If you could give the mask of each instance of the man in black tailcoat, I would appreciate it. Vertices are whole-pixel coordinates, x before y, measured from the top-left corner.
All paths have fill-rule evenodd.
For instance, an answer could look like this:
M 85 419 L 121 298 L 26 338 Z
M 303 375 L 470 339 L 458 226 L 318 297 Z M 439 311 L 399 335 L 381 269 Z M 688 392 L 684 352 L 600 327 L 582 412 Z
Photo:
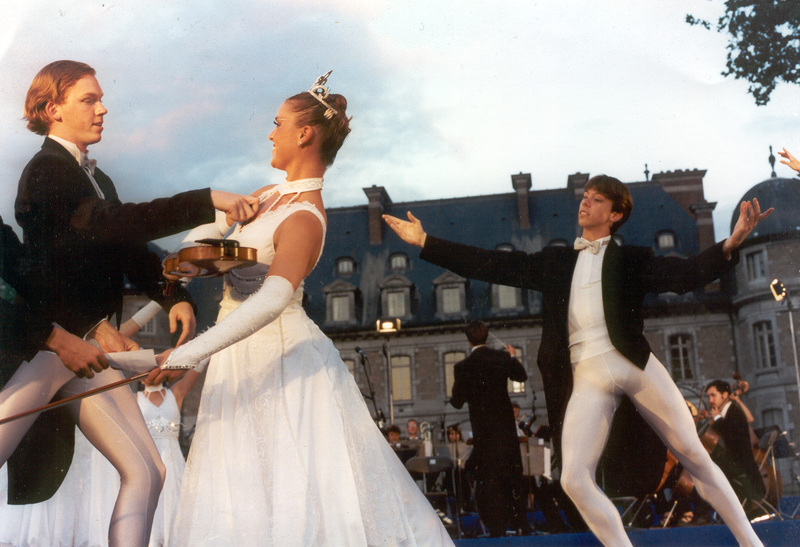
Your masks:
M 523 483 L 521 458 L 513 412 L 508 393 L 508 379 L 521 383 L 527 380 L 527 374 L 522 365 L 514 356 L 514 347 L 508 346 L 506 351 L 497 350 L 487 347 L 488 329 L 481 321 L 470 321 L 465 330 L 471 349 L 470 356 L 454 365 L 454 381 L 450 402 L 456 408 L 462 408 L 464 403 L 468 403 L 474 443 L 469 466 L 474 469 L 476 484 L 476 503 L 481 520 L 488 527 L 491 537 L 503 536 L 509 526 L 524 534 L 529 533 L 524 496 L 521 489 Z
M 547 247 L 532 255 L 521 251 L 486 250 L 426 235 L 419 220 L 408 212 L 409 222 L 384 214 L 384 220 L 406 242 L 422 247 L 420 257 L 462 276 L 490 283 L 536 290 L 542 293 L 542 340 L 538 356 L 554 447 L 561 455 L 561 485 L 603 545 L 631 545 L 616 507 L 598 486 L 596 476 L 599 463 L 604 460 L 606 492 L 645 494 L 654 491 L 664 467 L 665 450 L 652 428 L 656 428 L 685 467 L 689 468 L 702 495 L 713 505 L 742 545 L 761 545 L 728 482 L 701 445 L 682 396 L 662 364 L 653 354 L 644 335 L 643 301 L 647 293 L 677 292 L 681 294 L 704 287 L 738 263 L 737 248 L 771 209 L 762 214 L 757 200 L 740 204 L 740 216 L 729 238 L 690 258 L 655 256 L 651 248 L 618 245 L 612 235 L 629 217 L 634 206 L 628 188 L 619 180 L 602 174 L 587 181 L 577 218 L 582 231 L 573 248 Z
M 731 385 L 723 380 L 713 380 L 706 389 L 711 409 L 712 428 L 722 439 L 724 446 L 717 462 L 730 481 L 740 500 L 749 499 L 756 501 L 763 499 L 766 493 L 765 485 L 754 457 L 750 434 L 750 429 L 743 410 L 731 397 Z
M 181 287 L 168 296 L 163 292 L 160 257 L 146 248 L 147 241 L 171 235 L 215 220 L 214 208 L 226 211 L 238 221 L 253 217 L 252 199 L 222 191 L 196 190 L 145 203 L 122 203 L 110 178 L 87 157 L 88 146 L 100 142 L 106 110 L 102 103 L 103 94 L 91 66 L 73 61 L 57 61 L 44 67 L 34 79 L 26 97 L 25 116 L 30 130 L 45 137 L 41 149 L 26 166 L 20 178 L 14 216 L 23 229 L 25 246 L 17 247 L 12 236 L 4 239 L 15 266 L 4 271 L 20 295 L 10 310 L 5 306 L 4 318 L 13 328 L 13 336 L 3 340 L 3 374 L 12 377 L 0 395 L 0 416 L 5 417 L 42 404 L 75 377 L 102 384 L 114 377 L 102 352 L 82 339 L 91 336 L 105 353 L 139 348 L 134 342 L 120 335 L 107 319 L 115 314 L 119 320 L 125 278 L 168 311 L 173 331 L 182 323 L 181 342 L 194 336 L 194 310 L 187 293 Z M 18 447 L 9 461 L 9 499 L 14 503 L 33 503 L 49 498 L 57 488 L 70 465 L 76 414 L 79 421 L 94 421 L 90 440 L 116 430 L 109 424 L 98 425 L 108 413 L 94 408 L 107 403 L 119 414 L 119 390 L 94 397 L 85 405 L 76 402 L 81 411 L 62 409 L 42 414 L 21 442 L 20 437 L 33 418 L 26 418 L 0 426 L 0 464 Z M 137 421 L 134 399 L 122 413 Z M 53 350 L 60 360 L 56 366 L 45 350 Z M 43 388 L 32 388 L 34 382 L 42 382 Z

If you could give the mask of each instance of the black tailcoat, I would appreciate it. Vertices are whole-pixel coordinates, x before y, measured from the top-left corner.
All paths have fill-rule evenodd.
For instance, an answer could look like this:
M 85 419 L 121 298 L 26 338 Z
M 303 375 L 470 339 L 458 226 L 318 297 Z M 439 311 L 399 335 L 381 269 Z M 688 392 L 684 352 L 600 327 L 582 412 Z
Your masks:
M 159 283 L 163 280 L 160 257 L 148 250 L 145 242 L 177 233 L 214 220 L 214 210 L 209 190 L 196 190 L 145 203 L 122 203 L 110 178 L 97 168 L 94 177 L 105 198 L 98 196 L 87 174 L 70 153 L 56 141 L 46 138 L 41 149 L 26 166 L 20 179 L 14 214 L 22 229 L 29 259 L 25 287 L 18 287 L 21 298 L 13 315 L 18 334 L 12 360 L 4 359 L 6 372 L 13 371 L 21 362 L 18 356 L 29 358 L 43 348 L 42 331 L 54 322 L 68 331 L 82 337 L 101 320 L 122 310 L 123 285 L 125 277 L 141 291 L 167 309 L 179 301 L 190 301 L 187 292 L 180 290 L 174 296 L 165 297 Z M 49 498 L 59 486 L 70 465 L 74 438 L 74 423 L 64 408 L 41 415 L 9 460 L 9 501 L 13 503 L 32 503 Z
M 573 382 L 569 349 L 568 317 L 570 290 L 578 252 L 568 247 L 548 247 L 539 252 L 487 250 L 447 241 L 428 235 L 420 257 L 465 277 L 492 283 L 537 290 L 542 294 L 542 338 L 537 361 L 542 376 L 550 425 L 553 432 L 555 449 L 559 452 L 563 421 Z M 650 248 L 618 245 L 612 238 L 606 251 L 602 267 L 602 288 L 604 312 L 611 341 L 617 350 L 639 368 L 644 368 L 652 350 L 643 334 L 644 324 L 642 306 L 646 293 L 676 292 L 681 294 L 704 287 L 736 264 L 738 253 L 726 260 L 720 243 L 696 256 L 688 258 L 655 256 Z M 605 474 L 606 491 L 635 495 L 653 492 L 663 470 L 666 449 L 626 397 L 615 415 L 611 437 L 603 461 L 614 468 L 614 472 Z
M 713 421 L 712 428 L 721 438 L 724 444 L 724 449 L 717 462 L 725 473 L 740 499 L 747 498 L 760 501 L 766 494 L 766 489 L 753 453 L 751 442 L 749 426 L 744 412 L 735 401 L 732 401 L 725 416 Z
M 527 374 L 520 362 L 507 352 L 480 346 L 474 349 L 468 357 L 455 365 L 451 402 L 454 407 L 461 408 L 465 402 L 469 405 L 469 413 L 474 441 L 469 466 L 475 470 L 478 487 L 476 494 L 479 513 L 483 521 L 494 535 L 503 534 L 509 524 L 521 525 L 525 512 L 522 491 L 522 464 L 514 417 L 507 386 L 508 379 L 519 382 L 527 381 Z

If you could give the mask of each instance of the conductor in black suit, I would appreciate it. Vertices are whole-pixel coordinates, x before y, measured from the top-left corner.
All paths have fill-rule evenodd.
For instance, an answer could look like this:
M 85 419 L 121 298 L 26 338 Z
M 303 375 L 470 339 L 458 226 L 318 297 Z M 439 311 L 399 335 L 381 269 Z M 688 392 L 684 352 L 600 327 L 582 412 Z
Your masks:
M 730 481 L 740 500 L 750 499 L 756 501 L 762 500 L 766 493 L 765 485 L 754 457 L 747 418 L 738 403 L 731 398 L 731 388 L 727 381 L 717 379 L 711 382 L 706 389 L 711 407 L 712 428 L 723 439 L 724 449 L 717 462 Z
M 508 379 L 518 382 L 527 381 L 527 374 L 519 360 L 514 357 L 514 348 L 507 345 L 507 352 L 487 347 L 488 329 L 482 321 L 472 320 L 464 330 L 471 347 L 471 355 L 454 366 L 454 381 L 450 402 L 456 408 L 462 408 L 464 403 L 468 403 L 474 443 L 469 466 L 474 469 L 476 484 L 476 503 L 481 520 L 488 527 L 491 536 L 496 537 L 504 535 L 509 526 L 522 533 L 529 533 L 524 497 L 521 488 L 523 482 L 521 457 L 512 407 L 507 388 Z
M 740 204 L 740 216 L 729 238 L 690 258 L 655 256 L 651 248 L 618 245 L 611 235 L 627 220 L 634 206 L 628 188 L 619 180 L 602 174 L 587 181 L 576 219 L 583 232 L 572 248 L 551 246 L 531 254 L 520 251 L 491 251 L 427 236 L 418 220 L 409 211 L 407 222 L 384 214 L 385 221 L 407 242 L 423 247 L 420 257 L 462 276 L 491 283 L 536 290 L 542 293 L 542 341 L 538 356 L 555 448 L 562 456 L 561 485 L 581 513 L 590 529 L 605 546 L 631 545 L 616 507 L 597 484 L 596 471 L 605 449 L 615 447 L 617 457 L 607 458 L 606 477 L 629 472 L 655 453 L 665 462 L 665 451 L 635 452 L 636 448 L 647 447 L 655 437 L 648 425 L 654 428 L 693 477 L 701 495 L 719 512 L 741 545 L 761 545 L 726 478 L 701 445 L 682 395 L 661 362 L 654 356 L 644 335 L 643 301 L 647 293 L 677 292 L 684 293 L 702 288 L 737 263 L 736 250 L 758 223 L 773 211 L 761 212 L 757 200 Z M 663 466 L 651 468 L 649 475 L 663 471 Z M 623 417 L 626 427 L 616 427 Z

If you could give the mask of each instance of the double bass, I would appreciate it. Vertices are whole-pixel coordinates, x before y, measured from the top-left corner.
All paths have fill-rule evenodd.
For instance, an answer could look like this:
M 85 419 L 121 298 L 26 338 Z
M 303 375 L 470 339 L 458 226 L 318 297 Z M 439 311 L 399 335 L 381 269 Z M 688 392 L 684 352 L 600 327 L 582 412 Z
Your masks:
M 782 484 L 780 476 L 772 462 L 767 457 L 770 451 L 760 448 L 760 442 L 752 428 L 748 425 L 753 455 L 761 473 L 761 477 L 764 483 L 766 494 L 762 500 L 754 500 L 758 502 L 765 501 L 773 507 L 777 505 L 782 495 Z M 724 443 L 717 432 L 710 426 L 714 423 L 706 409 L 699 411 L 693 403 L 687 400 L 687 404 L 693 416 L 701 442 L 714 461 L 718 461 L 725 449 Z M 686 469 L 680 469 L 673 489 L 678 498 L 688 499 L 695 487 L 691 476 Z M 656 494 L 664 488 L 671 473 L 679 463 L 675 455 L 668 451 L 662 479 L 657 488 Z M 737 398 L 749 390 L 749 385 L 738 374 L 734 374 L 734 383 L 731 390 L 735 396 L 731 404 L 743 405 Z
M 764 500 L 774 507 L 777 506 L 782 495 L 782 482 L 779 474 L 774 464 L 774 460 L 769 459 L 770 452 L 769 448 L 765 449 L 761 447 L 761 442 L 753 430 L 752 426 L 748 425 L 752 449 L 755 461 L 759 468 L 760 473 L 766 489 L 766 494 Z M 749 391 L 749 383 L 743 379 L 739 373 L 733 373 L 734 382 L 732 385 L 732 397 L 736 403 L 745 408 L 739 401 L 739 397 Z

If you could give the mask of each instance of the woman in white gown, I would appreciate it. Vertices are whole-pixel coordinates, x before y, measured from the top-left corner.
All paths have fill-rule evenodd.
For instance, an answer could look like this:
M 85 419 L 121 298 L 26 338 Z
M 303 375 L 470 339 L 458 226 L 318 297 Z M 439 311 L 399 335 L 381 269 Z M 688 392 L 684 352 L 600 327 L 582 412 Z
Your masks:
M 262 205 L 256 218 L 248 224 L 235 226 L 228 237 L 257 250 L 259 264 L 227 273 L 218 323 L 191 342 L 170 352 L 163 369 L 192 367 L 213 354 L 203 389 L 195 434 L 187 463 L 173 536 L 178 545 L 300 545 L 452 545 L 450 538 L 431 507 L 372 420 L 358 388 L 334 345 L 302 311 L 302 283 L 322 253 L 326 222 L 321 193 L 322 177 L 349 131 L 345 97 L 328 93 L 323 76 L 310 91 L 288 98 L 279 109 L 269 138 L 273 143 L 272 166 L 287 172 L 286 183 L 257 190 Z M 217 226 L 202 226 L 187 239 L 226 233 L 230 227 L 221 218 Z M 164 370 L 153 381 L 176 373 Z

